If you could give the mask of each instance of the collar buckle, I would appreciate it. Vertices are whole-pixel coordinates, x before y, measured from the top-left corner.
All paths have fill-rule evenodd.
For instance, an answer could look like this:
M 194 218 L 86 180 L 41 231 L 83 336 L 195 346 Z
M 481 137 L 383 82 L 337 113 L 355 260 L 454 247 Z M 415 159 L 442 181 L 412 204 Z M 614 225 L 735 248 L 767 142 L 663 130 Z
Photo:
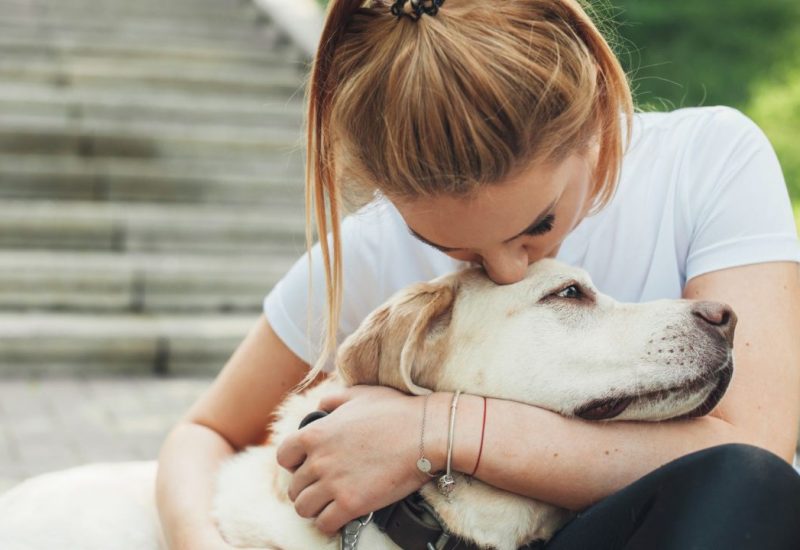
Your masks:
M 450 535 L 447 531 L 443 531 L 438 539 L 435 544 L 428 542 L 426 550 L 444 550 L 450 537 Z
M 340 546 L 341 550 L 356 550 L 361 529 L 370 523 L 373 518 L 373 511 L 368 514 L 348 523 L 342 528 L 340 535 L 341 542 Z

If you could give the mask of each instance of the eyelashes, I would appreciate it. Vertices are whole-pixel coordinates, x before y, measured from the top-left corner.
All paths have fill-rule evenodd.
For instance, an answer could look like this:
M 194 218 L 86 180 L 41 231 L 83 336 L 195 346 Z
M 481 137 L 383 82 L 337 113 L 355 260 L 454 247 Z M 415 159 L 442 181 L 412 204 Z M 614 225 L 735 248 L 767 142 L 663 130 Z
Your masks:
M 535 236 L 544 234 L 549 232 L 554 228 L 555 215 L 551 213 L 546 216 L 538 225 L 528 228 L 516 237 L 514 237 L 515 239 L 524 235 L 531 236 Z M 448 248 L 430 242 L 423 237 L 419 235 L 412 229 L 408 227 L 409 234 L 418 240 L 446 254 L 456 252 L 461 253 L 466 249 Z
M 525 231 L 524 234 L 533 236 L 542 234 L 551 231 L 553 227 L 555 216 L 552 214 L 550 214 L 544 218 L 541 223 L 536 226 Z

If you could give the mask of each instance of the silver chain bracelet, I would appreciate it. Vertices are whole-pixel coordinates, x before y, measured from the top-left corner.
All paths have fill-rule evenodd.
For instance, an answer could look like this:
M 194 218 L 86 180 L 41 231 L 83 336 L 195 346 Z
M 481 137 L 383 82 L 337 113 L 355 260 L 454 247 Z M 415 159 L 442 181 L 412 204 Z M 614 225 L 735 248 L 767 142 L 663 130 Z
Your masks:
M 423 408 L 422 425 L 419 448 L 420 457 L 417 462 L 416 465 L 419 470 L 430 477 L 436 477 L 436 475 L 431 473 L 432 466 L 430 460 L 424 456 L 424 438 L 426 417 L 428 401 L 432 394 L 430 393 L 425 396 Z

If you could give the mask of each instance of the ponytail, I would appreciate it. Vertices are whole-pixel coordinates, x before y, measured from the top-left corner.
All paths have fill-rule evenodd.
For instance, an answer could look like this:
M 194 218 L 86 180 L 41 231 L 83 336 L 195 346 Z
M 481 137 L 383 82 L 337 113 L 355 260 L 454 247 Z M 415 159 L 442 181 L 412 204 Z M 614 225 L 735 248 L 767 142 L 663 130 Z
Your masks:
M 307 152 L 305 178 L 305 222 L 306 248 L 310 252 L 313 244 L 315 225 L 320 244 L 323 266 L 325 271 L 326 305 L 321 352 L 312 368 L 298 386 L 298 390 L 304 389 L 314 380 L 336 348 L 336 335 L 342 300 L 342 272 L 340 226 L 341 191 L 336 184 L 336 166 L 331 144 L 330 111 L 336 84 L 332 69 L 337 48 L 353 14 L 361 8 L 364 0 L 332 0 L 328 5 L 325 22 L 312 68 L 307 94 L 306 148 Z M 312 285 L 311 254 L 308 253 L 309 271 L 308 295 L 312 295 Z M 309 299 L 308 319 L 309 329 L 313 321 L 311 304 Z M 326 238 L 330 228 L 331 242 Z

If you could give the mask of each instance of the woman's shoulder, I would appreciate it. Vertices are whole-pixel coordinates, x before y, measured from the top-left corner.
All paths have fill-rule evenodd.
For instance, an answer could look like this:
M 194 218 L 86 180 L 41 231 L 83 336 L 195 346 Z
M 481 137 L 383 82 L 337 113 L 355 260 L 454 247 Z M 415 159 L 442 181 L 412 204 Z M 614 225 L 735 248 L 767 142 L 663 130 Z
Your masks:
M 772 148 L 767 137 L 754 121 L 736 108 L 725 106 L 685 107 L 667 112 L 643 112 L 635 114 L 631 139 L 623 161 L 629 173 L 640 175 L 644 173 L 652 174 L 657 166 L 661 175 L 667 176 L 671 173 L 682 172 L 681 177 L 710 170 L 719 170 L 723 164 L 734 162 L 743 156 L 748 157 L 757 152 L 771 153 Z
M 661 128 L 696 122 L 701 122 L 713 119 L 734 120 L 744 121 L 749 119 L 746 115 L 736 108 L 731 106 L 723 105 L 716 105 L 714 106 L 697 106 L 680 108 L 669 111 L 638 111 L 634 113 L 634 118 L 642 122 L 645 126 Z
M 354 272 L 362 272 L 368 263 L 383 290 L 381 295 L 387 297 L 391 293 L 411 283 L 431 279 L 463 267 L 464 263 L 453 259 L 413 237 L 403 218 L 395 206 L 387 199 L 377 195 L 373 201 L 362 207 L 347 217 L 344 221 L 342 239 L 345 256 L 350 258 L 350 264 Z
M 665 112 L 638 112 L 634 114 L 632 141 L 632 147 L 641 142 L 649 143 L 668 140 L 681 144 L 703 139 L 728 136 L 732 137 L 744 133 L 761 132 L 757 125 L 746 114 L 733 107 L 720 105 L 715 106 L 687 107 Z
M 372 200 L 349 213 L 344 219 L 342 225 L 342 239 L 344 249 L 349 248 L 354 251 L 358 248 L 362 248 L 374 255 L 388 247 L 396 246 L 399 241 L 403 241 L 410 236 L 407 227 L 399 213 L 389 200 L 381 196 L 375 196 Z
M 617 193 L 609 209 L 609 222 L 622 216 L 643 224 L 649 219 L 661 219 L 665 214 L 672 213 L 678 222 L 691 229 L 710 211 L 708 205 L 718 204 L 721 196 L 736 196 L 732 192 L 738 186 L 741 192 L 757 192 L 753 187 L 769 175 L 775 192 L 785 193 L 785 188 L 772 147 L 761 129 L 747 116 L 735 108 L 725 106 L 687 107 L 668 112 L 636 113 L 633 138 L 625 156 Z M 745 173 L 761 173 L 761 178 L 742 178 Z

